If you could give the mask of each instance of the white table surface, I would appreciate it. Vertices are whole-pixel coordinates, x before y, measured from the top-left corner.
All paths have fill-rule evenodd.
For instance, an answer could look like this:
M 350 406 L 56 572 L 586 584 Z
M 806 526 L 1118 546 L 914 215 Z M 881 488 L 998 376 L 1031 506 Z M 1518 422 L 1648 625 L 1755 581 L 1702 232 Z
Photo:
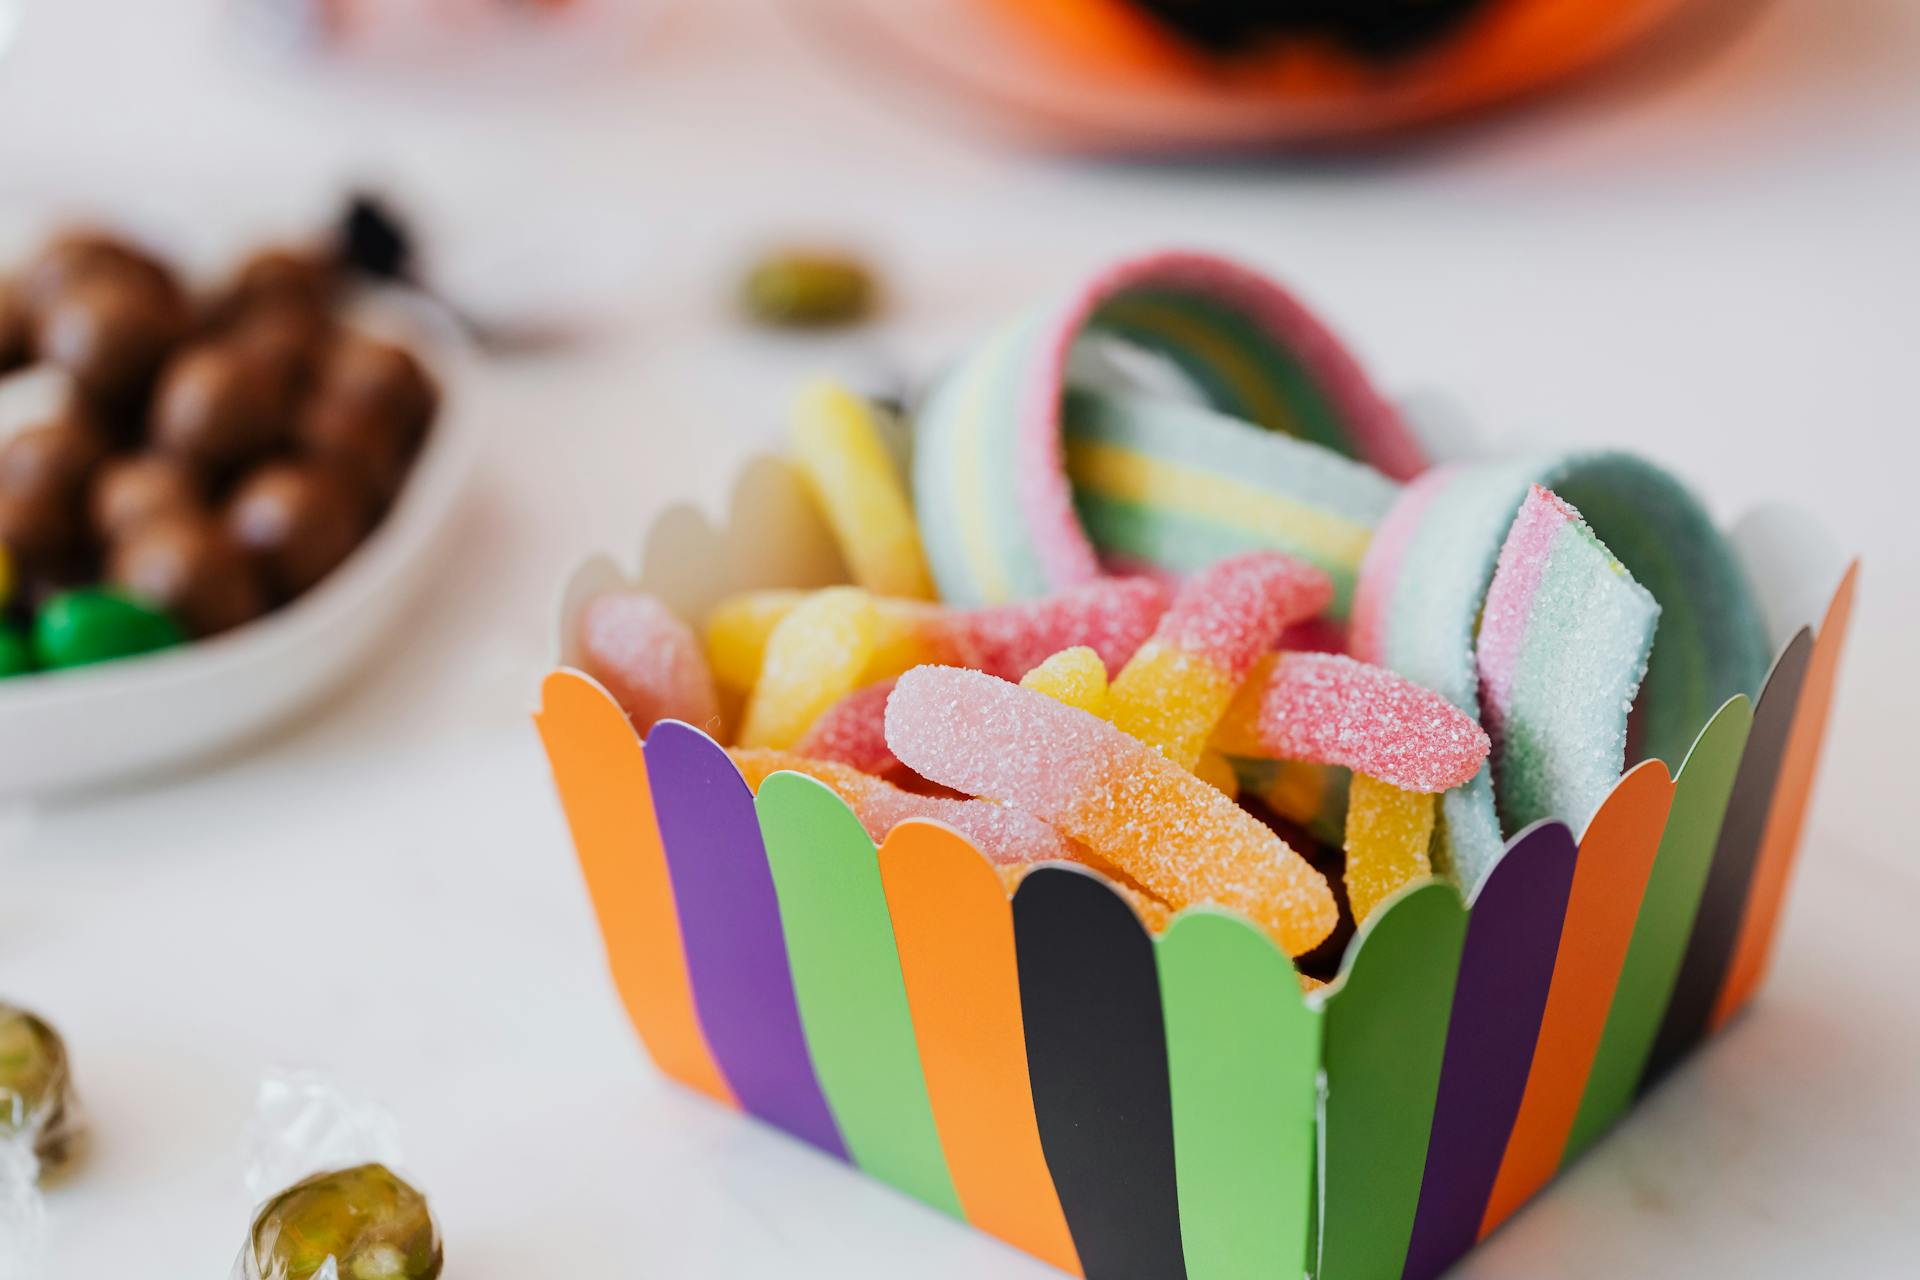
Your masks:
M 624 69 L 482 90 L 307 71 L 242 59 L 212 31 L 214 0 L 27 0 L 24 28 L 0 69 L 0 194 L 13 204 L 118 199 L 196 210 L 213 238 L 312 212 L 343 176 L 379 176 L 419 210 L 447 278 L 475 299 L 528 304 L 591 293 L 612 316 L 596 341 L 487 371 L 491 443 L 457 552 L 380 664 L 329 705 L 216 771 L 0 817 L 0 991 L 48 1013 L 68 1035 L 97 1134 L 92 1160 L 51 1198 L 52 1278 L 221 1275 L 243 1234 L 242 1141 L 256 1079 L 272 1064 L 314 1065 L 390 1106 L 445 1225 L 453 1276 L 1040 1277 L 1046 1270 L 778 1137 L 661 1084 L 622 1021 L 529 719 L 554 582 L 587 549 L 627 549 L 663 500 L 718 497 L 737 458 L 778 435 L 782 394 L 802 371 L 924 370 L 995 315 L 1124 251 L 1171 242 L 1225 249 L 1274 268 L 1321 306 L 1393 389 L 1444 388 L 1493 440 L 1615 443 L 1653 453 L 1696 480 L 1722 515 L 1783 495 L 1819 510 L 1868 563 L 1827 766 L 1774 977 L 1752 1012 L 1460 1270 L 1469 1277 L 1915 1275 L 1920 1183 L 1920 880 L 1908 833 L 1920 625 L 1913 518 L 1920 279 L 1920 7 L 1907 0 L 1780 0 L 1732 45 L 1696 65 L 1644 62 L 1569 100 L 1417 151 L 1343 162 L 1131 167 L 1022 156 L 874 96 L 761 4 L 700 0 Z M 847 340 L 773 341 L 731 327 L 724 292 L 741 257 L 761 240 L 813 232 L 849 237 L 887 264 L 898 298 L 891 326 Z

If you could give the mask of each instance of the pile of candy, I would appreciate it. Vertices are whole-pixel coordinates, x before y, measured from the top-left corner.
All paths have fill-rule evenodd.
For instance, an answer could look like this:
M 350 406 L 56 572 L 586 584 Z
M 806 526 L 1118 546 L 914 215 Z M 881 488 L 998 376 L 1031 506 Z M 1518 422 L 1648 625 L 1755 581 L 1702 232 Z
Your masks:
M 42 418 L 0 425 L 0 677 L 127 656 L 226 631 L 303 594 L 332 571 L 369 535 L 395 500 L 437 410 L 438 389 L 412 352 L 343 327 L 337 316 L 346 267 L 332 251 L 272 247 L 249 256 L 226 285 L 202 299 L 191 296 L 173 269 L 129 242 L 93 232 L 69 232 L 50 241 L 11 281 L 0 279 L 0 372 L 7 386 L 48 379 L 59 386 Z
M 1123 265 L 1059 308 L 1020 319 L 953 368 L 918 408 L 907 477 L 896 464 L 877 410 L 832 384 L 807 388 L 795 407 L 790 449 L 842 551 L 853 584 L 810 592 L 759 590 L 720 602 L 698 632 L 660 601 L 624 588 L 590 599 L 575 618 L 577 653 L 644 735 L 661 718 L 687 720 L 728 745 L 750 787 L 781 769 L 810 775 L 840 795 L 876 842 L 905 818 L 934 818 L 967 836 L 1012 882 L 1040 861 L 1078 861 L 1107 875 L 1154 928 L 1189 905 L 1218 904 L 1259 925 L 1296 960 L 1305 985 L 1330 977 L 1353 930 L 1407 884 L 1442 874 L 1470 893 L 1517 830 L 1545 816 L 1583 824 L 1621 773 L 1630 746 L 1676 760 L 1722 698 L 1758 687 L 1767 652 L 1757 610 L 1731 551 L 1687 491 L 1648 464 L 1610 453 L 1430 467 L 1413 435 L 1326 332 L 1274 284 L 1218 260 L 1173 254 Z M 1119 336 L 1176 366 L 1199 396 L 1124 375 L 1099 339 Z M 1589 507 L 1623 552 L 1611 552 L 1574 504 Z

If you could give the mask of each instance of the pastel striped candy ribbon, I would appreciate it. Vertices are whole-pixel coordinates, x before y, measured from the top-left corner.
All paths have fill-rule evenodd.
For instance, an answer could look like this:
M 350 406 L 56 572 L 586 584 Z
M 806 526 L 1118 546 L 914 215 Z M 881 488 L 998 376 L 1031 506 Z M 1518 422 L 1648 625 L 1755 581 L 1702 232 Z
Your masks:
M 943 598 L 970 606 L 1046 595 L 1097 576 L 1105 559 L 1181 573 L 1236 550 L 1271 548 L 1300 553 L 1350 585 L 1373 521 L 1383 515 L 1394 486 L 1423 469 L 1422 453 L 1402 420 L 1331 333 L 1280 286 L 1242 267 L 1198 254 L 1163 254 L 1119 264 L 1069 297 L 1009 323 L 941 379 L 916 416 L 912 488 L 924 541 Z M 1068 395 L 1068 359 L 1080 339 L 1107 337 L 1170 362 L 1212 409 L 1112 391 Z
M 1769 661 L 1766 634 L 1754 596 L 1733 550 L 1696 498 L 1672 476 L 1645 461 L 1621 453 L 1601 452 L 1440 467 L 1406 488 L 1370 543 L 1356 592 L 1350 636 L 1354 655 L 1399 671 L 1484 721 L 1476 643 L 1500 551 L 1532 486 L 1540 484 L 1577 508 L 1604 545 L 1659 604 L 1659 624 L 1634 713 L 1637 753 L 1673 762 L 1684 758 L 1694 736 L 1730 696 L 1757 694 Z M 1434 860 L 1469 890 L 1491 869 L 1505 843 L 1493 772 L 1485 768 L 1472 782 L 1444 796 Z M 1626 714 L 1620 679 L 1594 679 L 1533 702 L 1531 733 L 1567 736 L 1552 720 Z M 1580 634 L 1570 614 L 1584 606 L 1582 593 L 1557 591 L 1533 602 L 1564 615 L 1530 620 L 1538 639 Z M 1578 831 L 1592 814 L 1588 811 L 1508 813 L 1510 830 L 1541 817 L 1561 817 Z M 1616 657 L 1623 666 L 1637 661 L 1631 653 Z

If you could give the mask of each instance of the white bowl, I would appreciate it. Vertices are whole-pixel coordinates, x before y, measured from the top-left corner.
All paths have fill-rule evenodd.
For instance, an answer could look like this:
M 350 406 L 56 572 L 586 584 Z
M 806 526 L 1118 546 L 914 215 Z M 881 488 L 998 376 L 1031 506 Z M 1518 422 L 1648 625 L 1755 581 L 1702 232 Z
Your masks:
M 0 680 L 0 799 L 74 790 L 180 767 L 282 721 L 339 684 L 367 657 L 413 596 L 438 553 L 476 452 L 477 430 L 468 401 L 472 356 L 463 338 L 438 308 L 416 296 L 392 290 L 375 296 L 348 318 L 355 326 L 403 341 L 415 350 L 440 383 L 442 403 L 426 443 L 395 505 L 369 539 L 319 585 L 286 607 L 222 635 L 149 655 Z

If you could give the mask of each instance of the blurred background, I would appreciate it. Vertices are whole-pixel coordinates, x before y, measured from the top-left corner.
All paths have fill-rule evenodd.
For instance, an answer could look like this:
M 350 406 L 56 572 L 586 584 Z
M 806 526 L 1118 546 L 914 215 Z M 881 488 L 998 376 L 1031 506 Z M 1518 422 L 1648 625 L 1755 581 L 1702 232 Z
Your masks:
M 1131 251 L 1180 245 L 1240 256 L 1294 286 L 1352 345 L 1383 386 L 1492 446 L 1610 444 L 1650 454 L 1695 483 L 1724 521 L 1768 498 L 1804 504 L 1866 560 L 1865 587 L 1781 964 L 1757 1010 L 1463 1267 L 1466 1276 L 1901 1274 L 1910 1269 L 1920 1105 L 1908 1093 L 1920 1013 L 1898 976 L 1913 970 L 1920 887 L 1900 826 L 1916 697 L 1913 364 L 1920 333 L 1920 8 L 1905 0 L 1562 4 L 1538 46 L 1448 46 L 1473 16 L 1441 3 L 1411 28 L 1319 19 L 1317 52 L 1258 60 L 1260 6 L 1164 4 L 1144 28 L 1118 4 L 940 0 L 169 0 L 0 0 L 0 233 L 15 262 L 63 218 L 127 228 L 210 273 L 261 241 L 320 232 L 354 191 L 373 192 L 407 224 L 423 278 L 482 338 L 461 360 L 457 400 L 472 458 L 403 611 L 366 664 L 293 721 L 197 768 L 102 791 L 0 800 L 0 989 L 61 1023 L 102 1138 L 84 1173 L 50 1197 L 50 1277 L 100 1277 L 125 1267 L 219 1271 L 245 1228 L 239 1165 L 254 1083 L 272 1063 L 315 1064 L 392 1107 L 450 1238 L 451 1275 L 1042 1276 L 1042 1267 L 661 1084 L 619 1013 L 527 713 L 551 650 L 551 600 L 568 568 L 594 549 L 631 561 L 647 523 L 674 500 L 718 507 L 741 460 L 777 442 L 794 382 L 823 369 L 877 394 L 908 394 L 996 318 Z M 793 245 L 844 249 L 876 273 L 884 301 L 870 322 L 821 334 L 767 331 L 742 320 L 737 284 L 758 254 Z

